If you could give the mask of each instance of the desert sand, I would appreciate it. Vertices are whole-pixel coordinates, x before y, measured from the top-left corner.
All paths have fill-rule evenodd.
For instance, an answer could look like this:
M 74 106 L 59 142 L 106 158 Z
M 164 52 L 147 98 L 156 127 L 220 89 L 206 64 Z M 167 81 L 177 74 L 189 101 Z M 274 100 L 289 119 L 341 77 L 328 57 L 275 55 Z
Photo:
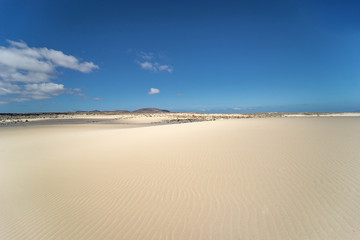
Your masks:
M 243 240 L 320 239 L 360 239 L 360 117 L 268 118 L 224 120 L 165 125 L 135 125 L 148 122 L 141 118 L 130 123 L 106 124 L 49 124 L 0 128 L 0 240 L 53 239 L 74 239 L 79 240 L 102 239 L 239 239 Z

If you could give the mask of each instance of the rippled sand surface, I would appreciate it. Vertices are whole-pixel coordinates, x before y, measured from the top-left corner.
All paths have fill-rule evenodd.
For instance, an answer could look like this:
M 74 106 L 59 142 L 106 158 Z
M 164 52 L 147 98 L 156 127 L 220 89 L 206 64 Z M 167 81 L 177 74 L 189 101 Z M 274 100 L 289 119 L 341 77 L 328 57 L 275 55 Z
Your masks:
M 299 239 L 360 239 L 360 117 L 325 117 L 320 118 L 283 118 L 226 120 L 133 128 L 120 128 L 116 124 L 108 127 L 93 125 L 54 125 L 4 128 L 0 128 L 0 240 L 12 239 L 78 239 L 238 239 L 260 240 Z

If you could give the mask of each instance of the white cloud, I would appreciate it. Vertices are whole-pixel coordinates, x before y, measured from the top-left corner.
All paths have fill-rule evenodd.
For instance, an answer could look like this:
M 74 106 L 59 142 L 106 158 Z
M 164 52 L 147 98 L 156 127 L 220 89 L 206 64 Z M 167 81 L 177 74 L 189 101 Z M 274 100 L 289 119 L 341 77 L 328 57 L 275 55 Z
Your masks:
M 102 98 L 96 97 L 94 98 L 93 99 L 93 100 L 98 101 L 104 100 Z
M 18 42 L 10 40 L 7 40 L 7 42 L 11 44 L 13 46 L 21 48 L 26 48 L 28 47 L 26 43 L 22 41 Z
M 9 82 L 13 82 L 32 83 L 47 82 L 56 76 L 52 74 L 41 72 L 31 71 L 23 72 L 14 68 L 1 66 L 1 63 L 0 66 L 0 81 Z
M 47 99 L 61 94 L 66 92 L 72 94 L 74 90 L 79 93 L 78 89 L 67 90 L 63 84 L 59 84 L 51 82 L 56 78 L 56 68 L 61 67 L 76 70 L 84 73 L 88 73 L 99 67 L 92 62 L 82 62 L 73 56 L 64 54 L 63 52 L 57 50 L 45 48 L 31 48 L 24 41 L 19 42 L 8 40 L 9 45 L 8 47 L 0 46 L 0 95 L 12 95 L 5 101 L 1 101 L 3 103 L 32 100 L 38 100 Z M 82 96 L 83 94 L 78 93 L 74 95 Z
M 155 88 L 150 88 L 150 91 L 147 93 L 150 95 L 155 94 L 159 94 L 160 92 L 160 90 Z
M 28 55 L 25 51 L 19 51 L 19 49 L 11 47 L 11 48 L 0 47 L 0 64 L 7 67 L 14 69 L 18 69 L 30 71 L 43 72 L 50 73 L 54 71 L 54 67 L 50 62 L 41 60 L 33 56 Z
M 3 95 L 16 94 L 20 93 L 21 88 L 19 86 L 9 83 L 0 81 L 0 95 Z
M 170 73 L 174 71 L 173 70 L 172 66 L 166 65 L 161 65 L 157 68 L 159 68 L 159 71 L 166 71 Z
M 141 67 L 142 68 L 148 70 L 154 70 L 155 71 L 154 67 L 153 69 L 153 64 L 149 62 L 146 61 L 146 62 L 139 63 Z
M 28 84 L 24 86 L 25 88 L 25 92 L 24 90 L 23 95 L 28 96 L 32 99 L 39 100 L 51 98 L 53 96 L 57 96 L 65 92 L 66 90 L 63 84 L 49 83 L 36 83 L 34 84 Z
M 13 68 L 32 71 L 43 72 L 54 72 L 56 67 L 61 67 L 68 68 L 80 71 L 86 73 L 88 73 L 95 69 L 99 67 L 92 62 L 81 62 L 73 56 L 64 54 L 63 52 L 51 49 L 45 48 L 31 48 L 27 46 L 25 42 L 17 42 L 8 40 L 10 47 L 0 47 L 0 64 Z
M 98 68 L 98 66 L 91 62 L 86 62 L 80 63 L 75 57 L 70 55 L 66 55 L 60 51 L 54 50 L 52 49 L 42 48 L 38 50 L 40 51 L 40 53 L 44 58 L 49 60 L 54 64 L 61 67 L 68 68 L 82 72 L 87 73 L 91 72 L 94 69 Z
M 138 62 L 142 69 L 156 72 L 159 71 L 159 72 L 164 71 L 169 72 L 169 73 L 173 72 L 173 67 L 170 65 L 161 65 L 157 62 L 152 62 L 146 61 L 144 62 Z
M 140 51 L 137 56 L 141 59 L 139 60 L 134 61 L 139 64 L 142 69 L 155 72 L 168 72 L 170 73 L 174 71 L 174 70 L 173 66 L 165 64 L 160 64 L 157 60 L 156 62 L 156 58 L 153 53 L 148 53 Z

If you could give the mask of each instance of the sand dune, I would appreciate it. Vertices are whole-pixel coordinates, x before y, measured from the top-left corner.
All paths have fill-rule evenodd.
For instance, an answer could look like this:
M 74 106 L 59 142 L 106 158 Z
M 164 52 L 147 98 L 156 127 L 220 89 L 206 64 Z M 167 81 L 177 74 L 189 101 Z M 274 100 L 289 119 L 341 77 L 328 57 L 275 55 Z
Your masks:
M 270 239 L 360 239 L 360 118 L 353 117 L 285 118 L 228 120 L 135 128 L 120 128 L 114 124 L 106 128 L 95 125 L 79 127 L 75 125 L 0 128 L 0 239 L 85 239 Z

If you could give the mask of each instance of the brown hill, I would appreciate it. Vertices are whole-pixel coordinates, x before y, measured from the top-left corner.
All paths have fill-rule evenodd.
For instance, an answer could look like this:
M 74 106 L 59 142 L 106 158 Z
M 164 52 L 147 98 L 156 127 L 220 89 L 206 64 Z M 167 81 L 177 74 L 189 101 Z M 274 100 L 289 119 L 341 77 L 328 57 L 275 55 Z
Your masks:
M 171 111 L 165 110 L 164 110 L 156 108 L 143 108 L 133 111 L 135 113 L 168 113 Z

